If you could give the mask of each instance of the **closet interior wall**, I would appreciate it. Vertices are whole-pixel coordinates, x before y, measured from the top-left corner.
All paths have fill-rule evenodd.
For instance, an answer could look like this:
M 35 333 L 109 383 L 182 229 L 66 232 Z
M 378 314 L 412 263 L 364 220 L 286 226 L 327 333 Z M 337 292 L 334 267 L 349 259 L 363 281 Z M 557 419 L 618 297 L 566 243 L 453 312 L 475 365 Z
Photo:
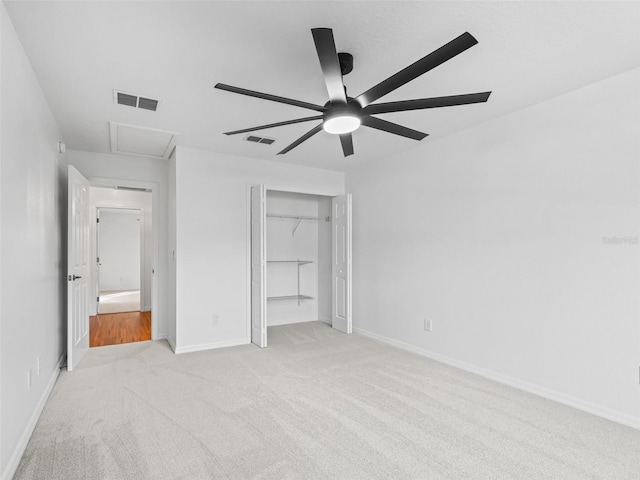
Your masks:
M 266 208 L 267 214 L 267 256 L 267 325 L 271 326 L 320 320 L 331 324 L 331 223 L 325 220 L 331 213 L 331 197 L 276 191 L 268 191 Z M 318 220 L 287 218 L 296 216 L 318 218 Z

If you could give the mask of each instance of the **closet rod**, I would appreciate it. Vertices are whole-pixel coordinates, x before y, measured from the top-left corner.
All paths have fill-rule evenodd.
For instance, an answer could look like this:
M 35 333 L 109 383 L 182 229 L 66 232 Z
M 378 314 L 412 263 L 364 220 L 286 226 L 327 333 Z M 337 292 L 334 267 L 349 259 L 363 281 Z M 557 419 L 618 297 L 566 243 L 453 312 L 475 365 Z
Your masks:
M 302 220 L 306 220 L 323 221 L 327 222 L 331 221 L 329 216 L 325 217 L 301 216 L 293 215 L 289 215 L 273 214 L 267 213 L 267 217 L 283 218 L 287 219 Z

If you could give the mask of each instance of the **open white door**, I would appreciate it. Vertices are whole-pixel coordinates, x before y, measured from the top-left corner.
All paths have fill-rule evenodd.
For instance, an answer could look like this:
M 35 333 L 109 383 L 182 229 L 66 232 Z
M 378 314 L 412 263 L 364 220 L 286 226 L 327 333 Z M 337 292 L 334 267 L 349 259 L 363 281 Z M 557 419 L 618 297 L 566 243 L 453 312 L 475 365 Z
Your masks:
M 266 302 L 266 192 L 264 184 L 251 187 L 251 342 L 262 348 L 267 347 Z
M 332 200 L 332 259 L 332 275 L 333 279 L 332 298 L 332 327 L 347 334 L 352 333 L 352 301 L 351 297 L 352 241 L 352 221 L 351 194 L 335 196 Z
M 67 367 L 70 372 L 76 367 L 89 347 L 88 281 L 89 273 L 89 207 L 89 182 L 74 166 L 69 166 L 68 173 L 68 204 L 67 273 Z

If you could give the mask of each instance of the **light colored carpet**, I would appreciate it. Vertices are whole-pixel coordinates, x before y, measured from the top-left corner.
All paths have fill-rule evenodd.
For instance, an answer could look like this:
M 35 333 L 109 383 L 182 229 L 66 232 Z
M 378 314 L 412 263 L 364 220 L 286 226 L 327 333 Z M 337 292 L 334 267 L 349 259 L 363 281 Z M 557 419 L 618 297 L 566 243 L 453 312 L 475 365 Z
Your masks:
M 75 372 L 62 371 L 18 469 L 15 479 L 165 479 L 386 479 L 606 479 L 619 480 L 640 478 L 640 432 L 409 353 L 358 335 L 347 336 L 317 322 L 269 328 L 269 349 L 249 345 L 174 356 L 165 342 L 145 342 L 91 349 Z
M 132 290 L 130 291 L 108 291 L 100 292 L 99 299 L 99 313 L 104 314 L 119 313 L 137 311 L 141 311 L 140 302 L 140 290 Z

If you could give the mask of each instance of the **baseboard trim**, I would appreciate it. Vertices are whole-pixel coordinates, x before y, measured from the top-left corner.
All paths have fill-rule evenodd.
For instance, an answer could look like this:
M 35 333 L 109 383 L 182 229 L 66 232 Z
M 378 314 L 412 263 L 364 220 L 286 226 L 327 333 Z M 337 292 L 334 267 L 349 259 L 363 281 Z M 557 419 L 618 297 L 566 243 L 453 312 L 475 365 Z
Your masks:
M 2 480 L 10 480 L 14 476 L 31 437 L 42 412 L 52 390 L 57 380 L 66 357 L 64 353 L 59 359 L 53 372 L 34 411 L 31 416 L 21 437 L 1 477 Z
M 353 328 L 353 332 L 411 352 L 483 377 L 539 396 L 624 425 L 635 429 L 640 430 L 640 419 L 627 414 L 568 395 L 531 383 L 471 364 L 400 341 L 359 328 Z
M 178 354 L 195 352 L 213 349 L 221 348 L 244 345 L 248 343 L 244 338 L 240 340 L 234 340 L 230 341 L 218 342 L 203 344 L 191 345 L 180 347 L 174 347 L 174 353 Z
M 167 336 L 166 339 L 167 342 L 174 353 L 176 353 L 176 347 L 175 343 L 173 339 Z

